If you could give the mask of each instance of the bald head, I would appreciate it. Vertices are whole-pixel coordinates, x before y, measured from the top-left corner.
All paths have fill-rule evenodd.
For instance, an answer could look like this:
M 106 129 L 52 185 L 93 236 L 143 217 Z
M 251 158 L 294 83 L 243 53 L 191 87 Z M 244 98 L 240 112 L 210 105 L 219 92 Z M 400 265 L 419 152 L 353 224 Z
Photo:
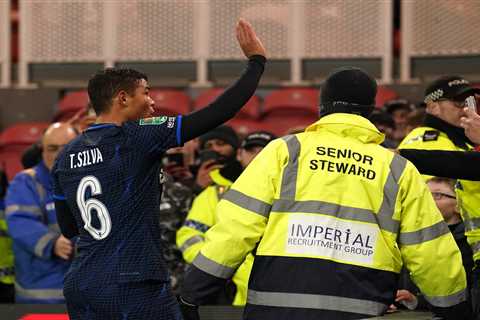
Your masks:
M 67 144 L 77 136 L 77 134 L 75 130 L 70 124 L 57 122 L 49 126 L 46 131 L 42 139 L 42 157 L 45 164 L 48 169 L 51 169 L 58 154 L 66 144 Z

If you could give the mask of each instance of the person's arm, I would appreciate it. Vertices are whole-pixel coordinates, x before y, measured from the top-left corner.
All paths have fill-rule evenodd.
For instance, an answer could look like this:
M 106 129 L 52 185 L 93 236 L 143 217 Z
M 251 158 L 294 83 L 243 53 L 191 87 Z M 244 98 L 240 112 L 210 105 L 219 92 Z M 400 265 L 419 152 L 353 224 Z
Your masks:
M 237 26 L 237 39 L 244 53 L 249 59 L 247 67 L 241 77 L 213 102 L 206 107 L 182 117 L 181 132 L 181 141 L 186 142 L 207 132 L 234 117 L 237 112 L 245 105 L 254 93 L 263 72 L 266 59 L 266 52 L 261 42 L 257 37 L 251 25 L 243 20 L 240 20 Z
M 476 181 L 480 181 L 480 166 L 477 164 L 480 163 L 480 152 L 468 151 L 454 151 L 432 150 L 406 149 L 399 149 L 399 154 L 412 162 L 421 174 L 457 179 L 462 179 Z

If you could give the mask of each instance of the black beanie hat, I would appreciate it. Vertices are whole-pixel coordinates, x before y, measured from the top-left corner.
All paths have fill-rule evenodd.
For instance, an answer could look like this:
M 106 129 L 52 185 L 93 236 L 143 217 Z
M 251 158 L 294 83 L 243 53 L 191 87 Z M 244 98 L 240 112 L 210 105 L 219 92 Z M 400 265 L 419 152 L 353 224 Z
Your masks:
M 320 104 L 320 116 L 323 116 L 334 113 L 351 113 L 360 115 L 366 118 L 373 111 L 375 104 L 375 99 L 377 91 L 377 86 L 376 81 L 360 68 L 350 67 L 337 68 L 328 76 L 321 89 Z
M 200 149 L 204 149 L 205 144 L 208 140 L 217 139 L 221 140 L 232 146 L 235 150 L 238 148 L 240 143 L 237 135 L 234 130 L 230 126 L 223 125 L 211 130 L 199 137 L 200 143 Z

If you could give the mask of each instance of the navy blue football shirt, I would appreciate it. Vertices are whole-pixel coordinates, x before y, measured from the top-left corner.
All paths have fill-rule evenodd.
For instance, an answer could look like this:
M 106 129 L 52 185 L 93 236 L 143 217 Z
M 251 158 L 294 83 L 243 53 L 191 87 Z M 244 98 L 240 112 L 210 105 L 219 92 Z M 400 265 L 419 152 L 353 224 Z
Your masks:
M 156 117 L 127 122 L 120 126 L 112 124 L 95 124 L 66 146 L 58 158 L 53 169 L 55 199 L 65 200 L 80 232 L 77 242 L 78 251 L 68 273 L 86 284 L 97 281 L 108 281 L 125 282 L 151 279 L 167 281 L 168 275 L 161 257 L 161 243 L 159 225 L 159 204 L 161 191 L 160 176 L 160 159 L 165 150 L 181 145 L 181 117 Z

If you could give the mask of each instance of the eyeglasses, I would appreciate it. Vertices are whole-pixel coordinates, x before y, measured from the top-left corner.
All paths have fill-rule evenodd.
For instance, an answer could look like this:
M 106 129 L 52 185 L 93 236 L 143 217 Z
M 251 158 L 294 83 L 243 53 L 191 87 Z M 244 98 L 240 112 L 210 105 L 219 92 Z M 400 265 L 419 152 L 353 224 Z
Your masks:
M 457 199 L 456 198 L 456 196 L 440 192 L 432 192 L 432 195 L 435 200 L 439 200 L 443 198 Z
M 453 100 L 449 99 L 440 99 L 436 101 L 440 102 L 443 101 L 448 101 L 454 104 L 456 106 L 454 107 L 460 108 L 464 108 L 466 104 L 466 100 L 458 101 Z

